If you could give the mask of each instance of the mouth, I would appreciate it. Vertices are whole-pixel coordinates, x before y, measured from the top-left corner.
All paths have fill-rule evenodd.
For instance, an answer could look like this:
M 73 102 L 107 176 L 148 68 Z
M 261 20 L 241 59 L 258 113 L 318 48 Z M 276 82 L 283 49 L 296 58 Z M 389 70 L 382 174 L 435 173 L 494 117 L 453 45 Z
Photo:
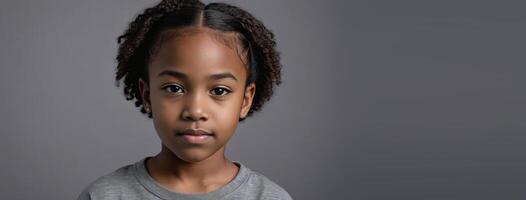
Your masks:
M 214 134 L 207 131 L 202 130 L 198 129 L 199 130 L 190 129 L 188 129 L 182 132 L 176 133 L 176 136 L 181 137 L 186 143 L 195 144 L 201 144 L 205 143 L 214 136 Z
M 183 135 L 198 136 L 213 136 L 214 134 L 204 130 L 200 129 L 188 129 L 184 131 L 176 133 L 176 135 L 183 136 Z

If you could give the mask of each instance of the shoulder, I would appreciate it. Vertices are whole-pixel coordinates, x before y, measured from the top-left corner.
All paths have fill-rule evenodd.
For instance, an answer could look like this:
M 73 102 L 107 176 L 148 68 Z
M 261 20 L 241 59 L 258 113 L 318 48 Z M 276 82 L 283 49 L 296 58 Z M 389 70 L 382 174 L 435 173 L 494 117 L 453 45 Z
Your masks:
M 262 174 L 256 171 L 250 170 L 249 174 L 249 178 L 246 183 L 249 187 L 253 187 L 256 193 L 259 195 L 260 199 L 269 200 L 292 200 L 291 196 L 286 190 L 270 179 Z
M 123 166 L 112 172 L 99 177 L 90 183 L 83 189 L 78 197 L 78 200 L 97 199 L 108 199 L 117 198 L 123 194 L 127 190 L 133 187 L 137 182 L 135 177 L 133 173 L 133 165 L 129 165 Z

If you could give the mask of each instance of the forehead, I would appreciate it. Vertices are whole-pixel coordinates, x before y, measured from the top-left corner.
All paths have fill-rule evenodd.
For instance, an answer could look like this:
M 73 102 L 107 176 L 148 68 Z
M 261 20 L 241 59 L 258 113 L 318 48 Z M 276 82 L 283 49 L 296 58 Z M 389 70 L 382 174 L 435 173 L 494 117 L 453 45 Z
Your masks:
M 152 71 L 157 71 L 168 68 L 173 69 L 175 68 L 181 71 L 187 71 L 202 74 L 206 74 L 221 71 L 228 71 L 232 73 L 236 73 L 240 78 L 246 69 L 246 65 L 245 56 L 237 41 L 235 35 L 228 35 L 209 30 L 202 28 L 195 28 L 182 31 L 177 31 L 167 32 L 165 36 L 160 39 L 161 43 L 159 48 L 152 57 L 151 65 Z

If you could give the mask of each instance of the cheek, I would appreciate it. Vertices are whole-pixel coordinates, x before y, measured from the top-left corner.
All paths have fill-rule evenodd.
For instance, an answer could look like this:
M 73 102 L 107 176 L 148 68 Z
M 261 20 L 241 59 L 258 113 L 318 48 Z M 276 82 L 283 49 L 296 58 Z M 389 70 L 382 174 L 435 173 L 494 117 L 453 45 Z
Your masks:
M 217 118 L 226 120 L 226 119 L 230 120 L 234 120 L 237 121 L 239 117 L 241 111 L 242 101 L 242 96 L 238 94 L 232 95 L 228 100 L 221 102 L 215 102 L 213 103 L 214 107 L 210 112 L 216 114 L 214 115 L 218 115 Z
M 213 120 L 212 124 L 216 125 L 214 129 L 216 132 L 221 133 L 219 137 L 223 139 L 220 139 L 225 142 L 233 135 L 237 127 L 239 121 L 239 117 L 241 109 L 241 101 L 236 99 L 236 100 L 232 99 L 228 102 L 224 102 L 223 104 L 216 104 L 212 111 L 210 112 L 214 116 L 209 120 Z
M 154 95 L 153 94 L 151 99 L 153 111 L 153 120 L 156 126 L 163 129 L 169 129 L 173 124 L 179 118 L 182 111 L 182 107 L 181 103 L 178 103 L 172 99 L 161 96 L 158 94 Z

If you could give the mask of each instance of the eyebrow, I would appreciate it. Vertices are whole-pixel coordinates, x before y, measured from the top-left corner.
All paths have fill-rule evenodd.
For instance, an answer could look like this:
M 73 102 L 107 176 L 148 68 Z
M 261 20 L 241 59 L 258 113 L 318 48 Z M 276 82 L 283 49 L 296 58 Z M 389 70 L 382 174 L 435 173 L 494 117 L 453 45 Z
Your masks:
M 170 70 L 165 70 L 158 74 L 158 77 L 167 76 L 169 76 L 185 80 L 187 80 L 189 79 L 188 75 L 185 74 L 181 72 Z M 226 78 L 230 78 L 238 82 L 237 78 L 232 74 L 228 72 L 225 72 L 221 73 L 208 75 L 208 79 L 217 80 Z

